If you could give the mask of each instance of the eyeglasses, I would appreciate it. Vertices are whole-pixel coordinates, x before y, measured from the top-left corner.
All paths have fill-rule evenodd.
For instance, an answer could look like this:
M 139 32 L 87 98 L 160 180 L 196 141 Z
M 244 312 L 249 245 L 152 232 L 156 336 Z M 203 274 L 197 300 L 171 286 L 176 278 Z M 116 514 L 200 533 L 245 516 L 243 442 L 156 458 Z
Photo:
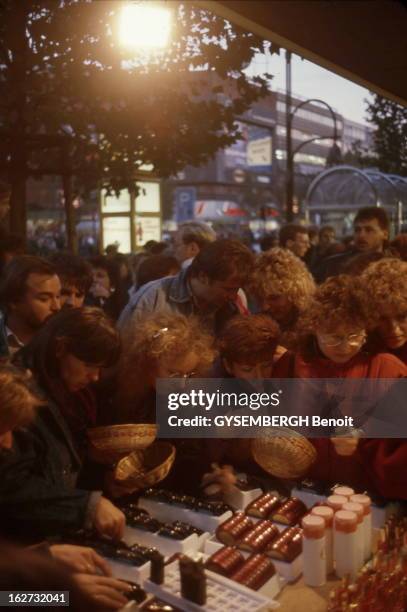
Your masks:
M 319 339 L 325 346 L 330 347 L 334 347 L 339 346 L 345 342 L 350 346 L 357 346 L 361 344 L 366 338 L 366 332 L 360 332 L 343 336 L 331 334 L 318 334 Z
M 192 371 L 188 373 L 185 373 L 175 372 L 168 375 L 168 378 L 174 378 L 186 379 L 194 377 L 198 374 L 197 373 L 196 371 Z

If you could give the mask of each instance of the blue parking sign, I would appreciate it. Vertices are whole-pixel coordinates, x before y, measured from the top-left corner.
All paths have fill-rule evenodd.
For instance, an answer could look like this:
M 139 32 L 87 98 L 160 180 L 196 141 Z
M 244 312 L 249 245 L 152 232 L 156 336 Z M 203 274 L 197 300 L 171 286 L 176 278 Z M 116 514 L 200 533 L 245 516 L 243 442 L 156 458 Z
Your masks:
M 194 217 L 194 207 L 196 199 L 196 187 L 178 187 L 174 190 L 175 212 L 175 220 L 179 223 L 185 221 L 192 220 Z

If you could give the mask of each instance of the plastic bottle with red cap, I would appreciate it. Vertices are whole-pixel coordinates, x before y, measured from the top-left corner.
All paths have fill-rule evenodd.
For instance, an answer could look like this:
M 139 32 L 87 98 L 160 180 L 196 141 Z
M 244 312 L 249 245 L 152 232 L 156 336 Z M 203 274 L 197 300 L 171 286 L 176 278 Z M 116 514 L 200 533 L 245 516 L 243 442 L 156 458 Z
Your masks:
M 326 584 L 326 559 L 325 526 L 325 522 L 323 518 L 319 516 L 308 514 L 302 519 L 303 537 L 303 573 L 304 583 L 309 586 L 318 587 Z
M 357 557 L 358 569 L 360 569 L 364 562 L 364 540 L 363 511 L 363 506 L 355 502 L 348 502 L 344 504 L 342 509 L 345 511 L 350 511 L 355 513 L 357 517 L 357 528 L 356 532 L 357 544 Z
M 327 505 L 331 507 L 335 512 L 342 509 L 343 505 L 348 501 L 347 497 L 342 496 L 338 495 L 332 495 L 328 497 L 326 501 Z
M 314 506 L 311 511 L 311 514 L 322 517 L 325 522 L 325 540 L 326 562 L 326 570 L 328 576 L 333 570 L 333 525 L 334 511 L 331 507 L 322 505 L 320 506 Z
M 353 512 L 345 510 L 338 510 L 334 516 L 334 559 L 335 571 L 338 577 L 343 578 L 348 574 L 352 580 L 356 577 L 358 569 L 357 531 L 357 515 Z
M 363 508 L 364 513 L 363 517 L 364 539 L 364 561 L 369 560 L 372 554 L 372 522 L 371 505 L 371 501 L 370 497 L 364 494 L 355 494 L 350 497 L 350 501 L 356 503 L 361 504 Z

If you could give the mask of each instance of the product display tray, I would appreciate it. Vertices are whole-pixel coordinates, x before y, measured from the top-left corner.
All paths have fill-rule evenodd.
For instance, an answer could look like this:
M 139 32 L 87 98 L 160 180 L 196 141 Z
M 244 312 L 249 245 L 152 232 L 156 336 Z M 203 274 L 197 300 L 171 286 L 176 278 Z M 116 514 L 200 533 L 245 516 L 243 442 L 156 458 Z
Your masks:
M 181 594 L 179 564 L 176 562 L 166 567 L 164 585 L 158 585 L 148 580 L 144 585 L 145 589 L 159 598 L 179 608 L 185 612 L 261 612 L 278 608 L 280 604 L 258 593 L 210 571 L 206 571 L 207 579 L 207 598 L 205 606 L 200 606 L 183 598 Z
M 144 546 L 157 548 L 165 557 L 173 556 L 173 554 L 180 553 L 186 554 L 196 552 L 199 550 L 202 545 L 202 536 L 198 537 L 196 534 L 192 534 L 184 539 L 182 540 L 178 540 L 158 535 L 144 530 L 126 526 L 124 532 L 123 541 L 130 546 L 134 544 L 139 544 Z
M 302 574 L 303 568 L 303 556 L 301 552 L 291 563 L 278 560 L 270 557 L 274 564 L 277 572 L 281 578 L 288 582 L 293 582 Z M 204 551 L 206 555 L 210 556 L 225 546 L 225 545 L 218 541 L 214 535 L 213 537 L 207 539 L 204 546 Z M 238 549 L 245 558 L 249 557 L 252 553 Z
M 214 516 L 178 506 L 141 497 L 138 503 L 140 507 L 148 511 L 151 516 L 161 521 L 165 522 L 180 521 L 188 523 L 206 532 L 214 532 L 219 525 L 232 516 L 232 512 L 228 511 L 219 516 Z

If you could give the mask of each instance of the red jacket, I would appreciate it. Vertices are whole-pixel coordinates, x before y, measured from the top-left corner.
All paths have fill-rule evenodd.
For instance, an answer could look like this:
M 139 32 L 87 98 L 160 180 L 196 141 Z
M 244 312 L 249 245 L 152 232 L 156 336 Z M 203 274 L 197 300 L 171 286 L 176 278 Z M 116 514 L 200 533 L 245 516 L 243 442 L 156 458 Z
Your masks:
M 333 445 L 329 438 L 314 438 L 309 440 L 317 448 L 317 460 L 305 476 L 328 484 L 342 483 L 353 487 L 358 493 L 367 490 L 376 495 L 391 499 L 407 499 L 407 439 L 375 439 L 361 438 L 355 454 L 348 456 L 342 456 L 337 454 Z M 299 354 L 286 353 L 277 362 L 273 371 L 273 377 L 278 378 L 343 378 L 401 378 L 407 376 L 407 366 L 394 356 L 384 353 L 373 355 L 361 352 L 346 364 L 337 364 L 323 357 L 317 357 L 307 363 Z
M 273 369 L 273 378 L 400 378 L 407 377 L 407 366 L 393 355 L 386 353 L 381 353 L 373 355 L 361 351 L 345 364 L 337 364 L 330 360 L 324 357 L 316 357 L 307 362 L 300 354 L 287 352 L 278 360 Z
M 350 456 L 342 456 L 337 454 L 332 443 L 329 438 L 315 438 L 309 440 L 317 448 L 317 460 L 309 470 L 305 477 L 317 480 L 330 485 L 338 483 L 350 486 L 357 492 L 369 491 L 373 494 L 389 499 L 400 499 L 407 500 L 407 478 L 406 474 L 407 460 L 407 439 L 360 439 L 356 452 Z

